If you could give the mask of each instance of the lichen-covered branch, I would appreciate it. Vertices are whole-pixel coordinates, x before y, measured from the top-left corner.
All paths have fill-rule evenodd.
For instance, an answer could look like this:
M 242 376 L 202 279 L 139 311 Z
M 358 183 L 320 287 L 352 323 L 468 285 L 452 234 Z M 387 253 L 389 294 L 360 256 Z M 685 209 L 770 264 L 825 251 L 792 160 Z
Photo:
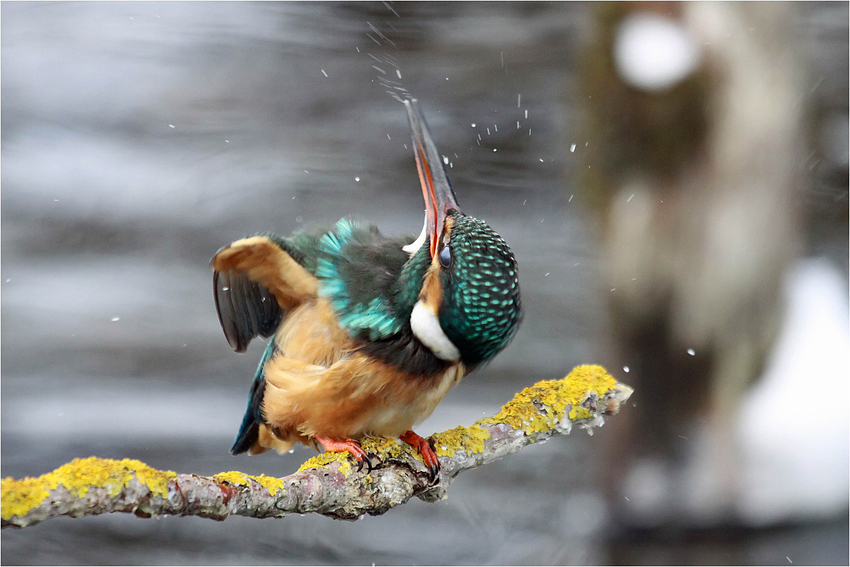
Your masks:
M 226 472 L 207 477 L 156 470 L 137 460 L 78 459 L 40 477 L 17 480 L 9 478 L 2 480 L 2 527 L 26 527 L 56 516 L 67 515 L 74 517 L 112 512 L 130 512 L 142 517 L 169 515 L 193 515 L 222 520 L 233 514 L 259 518 L 282 517 L 289 514 L 314 512 L 338 519 L 354 520 L 366 514 L 379 515 L 415 496 L 430 502 L 446 498 L 446 488 L 461 472 L 489 463 L 549 437 L 568 434 L 573 427 L 588 429 L 602 425 L 605 415 L 614 415 L 633 390 L 617 382 L 600 366 L 579 366 L 564 379 L 539 382 L 517 394 L 498 414 L 467 427 L 458 427 L 432 436 L 441 466 L 440 479 L 430 484 L 427 470 L 418 453 L 414 455 L 408 445 L 390 438 L 364 438 L 361 444 L 372 460 L 373 468 L 358 467 L 347 453 L 326 453 L 307 460 L 295 474 L 282 478 L 248 475 L 238 472 Z

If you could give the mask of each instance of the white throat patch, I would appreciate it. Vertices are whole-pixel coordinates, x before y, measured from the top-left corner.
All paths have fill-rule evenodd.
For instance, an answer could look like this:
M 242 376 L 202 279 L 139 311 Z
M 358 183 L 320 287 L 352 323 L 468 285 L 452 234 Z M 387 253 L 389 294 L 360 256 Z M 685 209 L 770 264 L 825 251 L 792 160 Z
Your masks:
M 456 346 L 451 342 L 442 329 L 437 316 L 429 305 L 420 299 L 415 305 L 410 316 L 411 328 L 415 336 L 439 358 L 445 361 L 456 362 L 460 360 L 460 354 Z

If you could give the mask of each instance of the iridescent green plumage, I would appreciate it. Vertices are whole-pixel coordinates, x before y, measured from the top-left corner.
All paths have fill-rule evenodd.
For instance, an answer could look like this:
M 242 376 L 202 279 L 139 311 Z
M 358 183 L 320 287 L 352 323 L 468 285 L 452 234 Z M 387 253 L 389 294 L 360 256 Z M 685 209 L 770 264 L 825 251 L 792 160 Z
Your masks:
M 454 381 L 493 358 L 514 336 L 522 316 L 516 260 L 506 242 L 485 223 L 462 213 L 449 183 L 444 166 L 415 100 L 405 104 L 410 120 L 414 153 L 426 207 L 425 225 L 420 236 L 385 237 L 374 225 L 344 218 L 333 225 L 300 230 L 285 238 L 269 233 L 247 237 L 221 249 L 213 259 L 216 306 L 226 339 L 240 353 L 255 336 L 273 337 L 256 372 L 245 417 L 232 452 L 257 454 L 271 448 L 283 451 L 294 442 L 318 442 L 330 450 L 351 450 L 357 459 L 364 457 L 354 441 L 344 439 L 380 431 L 413 443 L 421 451 L 432 473 L 438 469 L 437 459 L 430 447 L 409 428 L 429 415 Z
M 412 241 L 412 237 L 386 238 L 372 225 L 363 225 L 351 219 L 342 219 L 319 239 L 317 264 L 314 273 L 321 281 L 319 294 L 330 298 L 340 325 L 352 335 L 371 341 L 386 340 L 402 332 L 418 297 L 430 259 L 423 245 L 411 259 L 400 247 Z M 488 361 L 506 345 L 515 332 L 521 317 L 517 266 L 514 256 L 505 241 L 484 222 L 454 210 L 448 215 L 454 220 L 447 240 L 453 263 L 440 274 L 444 303 L 439 309 L 440 325 L 448 337 L 458 348 L 465 363 L 472 366 Z
M 444 302 L 440 310 L 440 323 L 446 334 L 462 353 L 464 361 L 471 364 L 477 364 L 488 361 L 500 351 L 515 334 L 522 315 L 519 290 L 517 265 L 513 254 L 505 241 L 485 223 L 472 217 L 454 211 L 450 214 L 454 220 L 449 243 L 452 253 L 452 267 L 441 275 Z
M 408 256 L 401 247 L 412 241 L 412 237 L 387 238 L 382 235 L 374 225 L 363 225 L 351 219 L 341 219 L 332 230 L 321 237 L 319 248 L 320 255 L 315 273 L 321 282 L 319 292 L 320 296 L 329 296 L 340 325 L 352 335 L 361 335 L 370 340 L 384 339 L 400 332 L 410 314 L 413 303 L 399 302 L 406 295 L 399 296 L 397 288 Z

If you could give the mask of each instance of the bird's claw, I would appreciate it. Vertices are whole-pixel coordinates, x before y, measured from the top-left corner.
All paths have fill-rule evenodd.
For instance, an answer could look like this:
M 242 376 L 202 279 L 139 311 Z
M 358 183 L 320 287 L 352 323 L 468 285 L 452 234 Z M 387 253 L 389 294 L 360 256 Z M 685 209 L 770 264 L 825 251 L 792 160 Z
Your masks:
M 370 474 L 374 469 L 374 466 L 372 462 L 371 456 L 367 453 L 363 459 L 358 459 L 358 466 L 357 471 L 360 472 L 365 462 L 367 468 L 366 474 Z
M 337 440 L 321 436 L 314 436 L 315 440 L 323 447 L 325 452 L 348 452 L 358 463 L 357 469 L 360 473 L 365 462 L 368 474 L 374 470 L 372 460 L 356 439 Z M 418 450 L 427 468 L 430 483 L 434 484 L 439 478 L 440 464 L 431 440 L 426 440 L 411 430 L 407 430 L 399 439 Z
M 354 439 L 336 440 L 327 437 L 319 436 L 314 436 L 315 440 L 324 448 L 325 452 L 348 452 L 358 463 L 358 472 L 362 470 L 362 467 L 365 461 L 368 467 L 367 474 L 373 470 L 372 464 L 367 454 L 358 441 Z
M 420 453 L 424 462 L 428 469 L 429 476 L 429 480 L 433 485 L 439 477 L 440 464 L 431 440 L 426 440 L 411 430 L 409 430 L 400 437 L 400 439 L 416 448 Z

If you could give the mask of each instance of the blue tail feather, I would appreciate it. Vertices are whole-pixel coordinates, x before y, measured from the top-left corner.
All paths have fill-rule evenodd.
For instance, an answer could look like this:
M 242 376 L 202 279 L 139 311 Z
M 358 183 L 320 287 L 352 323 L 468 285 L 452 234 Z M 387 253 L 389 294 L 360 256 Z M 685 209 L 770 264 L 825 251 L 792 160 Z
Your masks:
M 265 365 L 272 357 L 275 350 L 275 343 L 273 336 L 264 353 L 256 372 L 252 385 L 245 414 L 235 441 L 230 451 L 234 456 L 248 451 L 258 439 L 259 427 L 263 422 L 262 405 L 265 387 L 264 370 Z

